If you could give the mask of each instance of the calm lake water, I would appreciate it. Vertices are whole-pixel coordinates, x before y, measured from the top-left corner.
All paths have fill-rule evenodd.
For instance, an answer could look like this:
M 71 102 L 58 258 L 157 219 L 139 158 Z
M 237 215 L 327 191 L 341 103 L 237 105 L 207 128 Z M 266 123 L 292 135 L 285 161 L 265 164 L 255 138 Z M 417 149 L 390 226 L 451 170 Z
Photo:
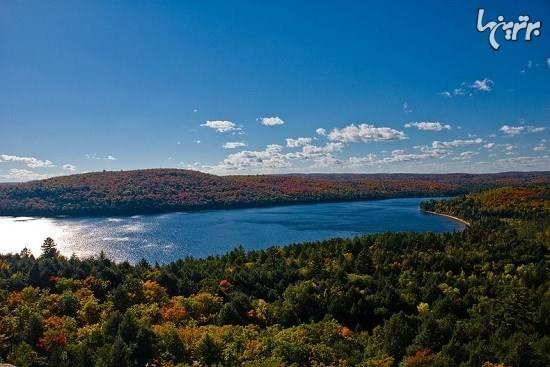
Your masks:
M 36 255 L 40 253 L 40 246 L 44 238 L 50 236 L 57 242 L 59 250 L 66 255 L 75 254 L 82 257 L 96 255 L 102 250 L 112 259 L 134 262 L 144 258 L 151 262 L 164 263 L 187 256 L 203 257 L 214 254 L 221 254 L 239 245 L 247 249 L 259 249 L 271 246 L 341 237 L 350 237 L 362 234 L 389 231 L 426 231 L 441 232 L 462 230 L 465 225 L 447 218 L 424 213 L 419 210 L 419 203 L 426 198 L 403 198 L 386 200 L 287 206 L 277 207 L 190 212 L 125 217 L 53 218 L 0 217 L 0 253 L 19 252 L 25 245 Z

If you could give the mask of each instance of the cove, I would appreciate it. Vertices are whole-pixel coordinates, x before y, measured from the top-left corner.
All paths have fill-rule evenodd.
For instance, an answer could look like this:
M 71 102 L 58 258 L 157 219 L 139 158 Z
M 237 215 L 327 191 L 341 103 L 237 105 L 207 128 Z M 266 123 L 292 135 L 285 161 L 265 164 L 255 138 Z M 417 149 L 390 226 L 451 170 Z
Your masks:
M 448 232 L 464 229 L 464 224 L 445 217 L 422 212 L 419 208 L 420 202 L 429 198 L 400 198 L 382 200 L 283 206 L 274 207 L 186 212 L 125 217 L 51 218 L 0 217 L 0 253 L 19 252 L 25 245 L 36 256 L 40 254 L 40 244 L 48 235 L 55 240 L 62 254 L 69 256 L 73 253 L 80 257 L 97 256 L 101 250 L 110 258 L 117 261 L 125 260 L 134 263 L 144 258 L 150 262 L 165 263 L 189 256 L 200 257 L 222 254 L 240 245 L 247 249 L 261 249 L 276 245 L 315 241 L 338 237 L 351 237 L 370 233 L 412 231 Z

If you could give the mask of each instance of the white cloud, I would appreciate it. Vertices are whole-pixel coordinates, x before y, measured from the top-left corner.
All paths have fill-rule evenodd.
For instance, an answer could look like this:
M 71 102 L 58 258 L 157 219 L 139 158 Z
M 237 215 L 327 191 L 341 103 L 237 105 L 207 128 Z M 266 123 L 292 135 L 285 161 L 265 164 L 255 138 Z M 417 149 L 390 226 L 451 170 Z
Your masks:
M 433 141 L 432 144 L 432 148 L 454 148 L 468 145 L 479 144 L 480 144 L 484 141 L 480 138 L 475 138 L 477 139 L 461 140 L 459 139 L 451 141 Z
M 466 152 L 461 152 L 457 157 L 451 158 L 454 160 L 465 160 L 470 159 L 475 156 L 479 154 L 478 152 L 470 151 L 464 151 Z
M 481 80 L 476 80 L 472 83 L 471 88 L 483 92 L 488 92 L 492 90 L 494 83 L 493 81 L 487 78 L 485 78 Z
M 524 133 L 535 133 L 544 131 L 547 127 L 537 127 L 528 125 L 514 126 L 504 125 L 498 130 L 509 136 L 513 136 L 518 135 Z
M 199 110 L 195 108 L 196 109 L 193 109 L 194 114 L 195 113 L 199 111 Z
M 390 156 L 384 157 L 376 163 L 388 163 L 403 162 L 421 160 L 426 159 L 432 156 L 428 154 L 423 154 L 407 153 L 403 150 L 393 150 Z
M 241 142 L 226 142 L 223 146 L 224 149 L 233 149 L 241 147 L 245 147 L 246 145 L 245 143 Z
M 376 162 L 376 154 L 369 153 L 367 156 L 359 157 L 357 157 L 353 156 L 348 158 L 348 164 L 351 166 L 357 166 L 368 165 L 372 164 Z
M 409 106 L 408 102 L 404 102 L 403 105 L 403 112 L 408 113 L 413 112 L 413 111 Z
M 311 143 L 312 139 L 308 137 L 300 137 L 296 139 L 288 138 L 286 140 L 286 146 L 290 148 L 294 148 L 307 145 Z
M 318 128 L 317 130 L 316 128 L 316 134 L 323 136 L 327 135 L 326 134 L 326 129 L 322 128 Z
M 104 157 L 99 156 L 95 153 L 91 154 L 85 154 L 85 157 L 88 159 L 101 160 L 109 160 L 113 161 L 118 159 L 117 158 L 111 155 L 108 155 Z
M 387 127 L 375 127 L 374 125 L 362 123 L 358 125 L 352 124 L 341 129 L 337 128 L 333 129 L 328 135 L 329 140 L 347 143 L 348 142 L 356 142 L 363 141 L 361 142 L 378 141 L 389 141 L 406 139 L 406 135 L 401 131 Z
M 451 125 L 447 124 L 442 124 L 439 122 L 412 122 L 404 125 L 404 127 L 409 128 L 415 127 L 419 130 L 428 131 L 440 131 L 444 129 L 450 130 L 451 129 Z
M 283 147 L 280 145 L 272 144 L 267 146 L 265 150 L 261 151 L 249 151 L 247 150 L 228 155 L 220 164 L 218 167 L 224 170 L 232 171 L 233 170 L 239 170 L 265 168 L 271 169 L 289 167 L 289 160 L 287 156 L 282 153 Z
M 453 91 L 453 95 L 457 96 L 461 96 L 465 95 L 466 92 L 465 92 L 464 88 L 460 87 L 461 88 L 455 88 Z
M 536 168 L 546 169 L 550 164 L 550 156 L 544 155 L 545 156 L 533 157 L 529 156 L 525 156 L 506 158 L 500 159 L 495 162 L 496 166 L 509 168 L 509 167 L 513 168 L 517 168 L 519 166 L 525 166 L 531 168 L 538 167 Z
M 201 140 L 195 140 L 196 145 L 197 144 L 201 144 Z
M 489 92 L 493 89 L 494 83 L 493 81 L 487 78 L 483 78 L 485 79 L 477 80 L 473 81 L 472 83 L 462 82 L 459 87 L 455 88 L 452 92 L 445 91 L 438 94 L 446 97 L 459 96 L 466 96 L 464 95 L 472 96 L 474 92 Z
M 331 142 L 329 143 L 328 143 L 324 146 L 317 146 L 308 144 L 304 146 L 303 145 L 302 151 L 305 155 L 309 155 L 310 156 L 320 154 L 332 153 L 337 152 L 342 150 L 344 146 L 345 145 L 339 142 Z
M 49 175 L 36 173 L 32 171 L 25 169 L 10 169 L 8 174 L 4 175 L 0 175 L 0 179 L 3 181 L 12 182 L 16 182 L 45 179 L 49 177 Z
M 316 161 L 316 163 L 311 167 L 334 167 L 341 166 L 345 164 L 345 162 L 341 160 L 336 158 L 330 154 L 326 154 L 328 155 L 324 156 Z
M 234 131 L 239 131 L 242 129 L 238 127 L 237 128 L 236 124 L 230 121 L 220 120 L 209 120 L 205 123 L 200 125 L 201 126 L 217 130 L 215 132 L 222 133 Z
M 77 170 L 77 167 L 75 165 L 69 164 L 65 164 L 62 166 L 63 170 L 64 170 L 73 172 Z
M 0 154 L 0 162 L 6 162 L 10 161 L 15 162 L 20 162 L 24 163 L 27 167 L 32 168 L 41 168 L 54 167 L 53 163 L 49 160 L 42 160 L 32 157 L 24 157 L 12 155 Z
M 259 118 L 260 123 L 265 126 L 270 126 L 283 125 L 285 122 L 280 118 L 276 116 L 274 117 L 265 117 Z
M 497 146 L 502 148 L 506 151 L 511 151 L 516 148 L 516 146 L 512 144 L 498 144 Z
M 550 57 L 548 59 L 547 57 L 546 63 L 547 61 L 547 65 L 550 69 Z
M 488 143 L 482 146 L 487 149 L 492 149 L 495 145 L 495 143 Z
M 532 149 L 535 151 L 539 151 L 537 152 L 544 151 L 546 150 L 546 147 L 542 144 L 540 144 L 536 146 Z

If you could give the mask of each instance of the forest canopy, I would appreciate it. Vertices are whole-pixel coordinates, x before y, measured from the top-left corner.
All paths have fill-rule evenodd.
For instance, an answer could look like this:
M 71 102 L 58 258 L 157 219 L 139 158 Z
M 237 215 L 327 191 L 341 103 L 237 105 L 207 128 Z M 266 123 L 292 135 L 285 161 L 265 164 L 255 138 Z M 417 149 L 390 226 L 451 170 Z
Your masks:
M 64 176 L 16 184 L 0 184 L 0 215 L 41 216 L 74 215 L 119 215 L 205 209 L 245 207 L 331 201 L 361 200 L 400 197 L 452 196 L 494 187 L 550 183 L 550 172 L 523 172 L 473 175 L 469 174 L 327 174 L 293 175 L 225 176 L 217 176 L 189 170 L 167 169 L 150 169 L 146 170 L 99 172 Z

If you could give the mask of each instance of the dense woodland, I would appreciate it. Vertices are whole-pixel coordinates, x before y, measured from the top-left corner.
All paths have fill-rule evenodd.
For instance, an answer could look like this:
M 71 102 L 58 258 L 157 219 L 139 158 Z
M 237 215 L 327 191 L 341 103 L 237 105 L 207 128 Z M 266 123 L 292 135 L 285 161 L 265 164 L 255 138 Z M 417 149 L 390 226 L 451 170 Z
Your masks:
M 115 215 L 220 208 L 261 206 L 283 204 L 386 198 L 396 197 L 456 195 L 493 187 L 531 183 L 550 184 L 550 172 L 505 173 L 476 175 L 464 174 L 386 174 L 363 175 L 341 174 L 230 176 L 216 176 L 195 171 L 171 169 L 144 170 L 88 173 L 15 184 L 0 184 L 0 215 L 50 216 L 63 215 Z
M 225 255 L 200 259 L 187 258 L 166 265 L 115 263 L 102 256 L 91 259 L 66 258 L 58 254 L 52 239 L 44 241 L 42 254 L 31 254 L 25 250 L 20 254 L 0 256 L 0 360 L 20 366 L 208 366 L 361 366 L 365 367 L 476 366 L 550 366 L 550 281 L 548 275 L 550 238 L 549 185 L 489 190 L 441 203 L 427 202 L 425 209 L 460 215 L 472 223 L 462 232 L 440 234 L 426 233 L 389 233 L 246 252 L 239 248 Z

